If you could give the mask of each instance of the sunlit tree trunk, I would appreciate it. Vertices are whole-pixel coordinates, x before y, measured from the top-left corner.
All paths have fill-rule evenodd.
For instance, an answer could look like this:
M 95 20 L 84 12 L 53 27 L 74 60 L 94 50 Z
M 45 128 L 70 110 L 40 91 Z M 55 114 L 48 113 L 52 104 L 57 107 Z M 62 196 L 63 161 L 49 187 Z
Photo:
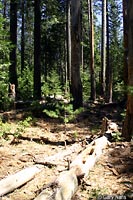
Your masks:
M 123 24 L 124 28 L 123 26 L 124 32 L 124 73 L 123 73 L 125 85 L 127 85 L 128 77 L 128 61 L 127 63 L 128 55 L 128 30 L 127 25 L 128 27 L 127 14 L 127 0 L 123 0 Z
M 90 12 L 90 68 L 91 84 L 91 90 L 90 99 L 94 101 L 96 100 L 96 89 L 95 76 L 94 61 L 94 28 L 93 13 L 93 0 L 90 0 L 90 10 L 89 8 Z
M 35 5 L 34 10 L 35 14 L 34 25 L 34 98 L 36 99 L 40 99 L 41 97 L 41 74 L 40 57 L 41 50 L 40 46 L 41 42 L 40 44 L 41 34 L 41 19 L 40 4 L 40 0 L 36 0 L 34 3 Z
M 107 6 L 106 8 L 106 0 L 103 0 L 102 3 L 102 34 L 101 49 L 101 94 L 104 98 L 105 97 L 106 81 L 105 82 L 106 73 L 105 75 L 106 69 L 106 36 L 107 38 L 106 32 L 107 28 L 106 30 L 107 26 L 106 19 L 107 12 L 106 11 Z
M 109 16 L 108 11 L 109 13 L 108 4 L 109 3 L 108 0 L 106 1 L 107 11 L 107 15 L 106 13 L 107 19 L 107 57 L 106 72 L 106 102 L 111 103 L 112 101 L 112 64 L 110 56 L 110 40 L 109 25 Z
M 127 107 L 126 116 L 123 127 L 123 132 L 122 130 L 123 136 L 124 138 L 129 141 L 132 137 L 133 139 L 133 1 L 131 0 L 129 0 L 128 3 L 128 13 L 127 11 L 128 15 L 128 83 L 127 81 L 128 87 L 128 94 Z
M 25 43 L 24 36 L 25 38 L 24 31 L 24 13 L 25 9 L 24 11 L 25 4 L 25 0 L 22 0 L 21 5 L 21 14 L 22 18 L 21 27 L 21 73 L 24 69 L 24 53 Z
M 67 19 L 67 24 L 66 28 L 67 32 L 67 76 L 70 83 L 71 77 L 71 11 L 70 13 L 71 9 L 71 0 L 67 0 L 69 1 L 66 1 L 66 5 Z
M 79 109 L 77 108 L 82 107 L 83 103 L 82 90 L 82 86 L 80 74 L 81 55 L 81 18 L 80 14 L 81 16 L 80 0 L 72 0 L 71 5 L 72 26 L 71 33 L 71 42 L 72 54 L 71 60 L 72 58 L 71 75 L 71 91 L 73 99 L 73 106 L 74 110 Z
M 17 4 L 16 0 L 11 0 L 10 3 L 10 40 L 12 44 L 12 48 L 10 52 L 10 61 L 11 63 L 9 67 L 9 82 L 12 84 L 14 84 L 16 89 L 17 89 L 18 82 L 17 81 L 17 57 L 16 53 L 17 43 Z

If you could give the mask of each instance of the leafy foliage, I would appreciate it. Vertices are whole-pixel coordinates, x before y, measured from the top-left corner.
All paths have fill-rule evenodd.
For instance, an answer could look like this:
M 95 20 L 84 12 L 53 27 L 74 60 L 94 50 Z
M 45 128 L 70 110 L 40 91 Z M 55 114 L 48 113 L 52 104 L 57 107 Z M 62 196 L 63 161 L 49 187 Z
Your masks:
M 112 133 L 112 136 L 113 140 L 117 142 L 122 140 L 124 138 L 121 137 L 122 133 L 120 132 L 114 132 L 116 133 Z
M 9 133 L 11 132 L 11 125 L 10 124 L 6 122 L 7 123 L 3 123 L 2 119 L 0 119 L 0 137 L 2 137 L 6 138 Z
M 17 138 L 21 135 L 23 134 L 21 133 L 24 133 L 26 128 L 30 127 L 30 122 L 31 124 L 32 118 L 30 117 L 28 117 L 24 120 L 19 122 L 16 129 L 14 133 L 14 137 Z
M 47 116 L 51 118 L 56 118 L 60 119 L 65 123 L 67 123 L 75 119 L 77 115 L 81 112 L 82 112 L 83 108 L 80 108 L 74 111 L 73 110 L 73 105 L 71 103 L 67 103 L 63 101 L 65 100 L 58 100 L 54 98 L 47 98 L 47 103 L 46 101 L 45 109 L 43 111 L 46 115 Z
M 0 109 L 3 110 L 7 110 L 9 107 L 11 102 L 8 96 L 8 69 L 10 64 L 9 59 L 9 54 L 11 47 L 11 45 L 8 39 L 7 40 L 8 33 L 6 29 L 4 27 L 4 23 L 5 25 L 6 21 L 3 17 L 1 13 L 0 14 Z M 0 6 L 1 8 L 1 3 Z
M 62 87 L 61 85 L 60 78 L 56 71 L 54 70 L 50 72 L 48 78 L 47 76 L 47 81 L 45 81 L 43 82 L 42 91 L 42 95 L 46 97 L 49 96 L 55 96 L 59 94 L 62 94 L 62 90 L 61 87 Z
M 67 35 L 66 28 L 66 2 L 64 1 L 50 0 L 52 1 L 41 2 L 41 53 L 42 95 L 44 97 L 60 95 L 64 92 L 64 87 L 66 79 L 66 62 L 67 58 L 66 45 L 66 39 Z M 18 38 L 17 54 L 18 88 L 18 97 L 22 100 L 28 100 L 33 98 L 33 78 L 34 56 L 34 32 L 33 28 L 34 22 L 34 10 L 33 1 L 25 1 L 24 10 L 24 56 L 25 70 L 21 73 L 21 52 L 21 25 L 22 19 L 21 6 L 18 4 Z M 109 19 L 110 41 L 110 62 L 113 68 L 113 100 L 122 100 L 125 88 L 123 82 L 123 37 L 121 33 L 122 28 L 121 23 L 122 19 L 121 14 L 122 9 L 119 1 L 117 0 L 113 1 L 109 0 Z M 0 13 L 0 110 L 7 110 L 12 103 L 8 97 L 8 77 L 10 61 L 9 60 L 9 56 L 11 45 L 7 38 L 9 34 L 7 30 L 3 27 L 6 21 Z M 83 31 L 81 44 L 83 48 L 84 58 L 84 65 L 82 71 L 83 95 L 84 101 L 88 101 L 90 94 L 90 73 L 89 69 L 90 63 L 90 45 L 87 1 L 83 0 L 82 3 L 82 31 Z M 101 15 L 101 1 L 94 0 L 94 18 L 95 52 L 95 73 L 97 90 L 97 94 L 99 94 L 101 84 L 100 80 L 101 62 L 101 20 L 99 20 L 99 15 Z M 9 11 L 9 5 L 6 9 Z M 51 115 L 55 115 L 52 113 L 48 112 Z M 59 115 L 58 111 L 56 115 Z
M 128 90 L 129 94 L 133 96 L 133 86 L 128 86 Z
M 28 67 L 24 69 L 18 80 L 19 84 L 19 88 L 18 86 L 19 91 L 19 95 L 22 100 L 28 100 L 32 98 L 33 92 L 33 72 L 34 71 L 30 70 Z
M 83 89 L 83 95 L 84 101 L 88 101 L 90 94 L 90 83 L 89 72 L 87 69 L 86 71 L 82 73 L 82 77 Z
M 7 122 L 4 123 L 1 118 L 0 121 L 0 137 L 3 137 L 4 139 L 8 139 L 9 134 L 10 135 L 13 135 L 15 139 L 16 138 L 17 138 L 24 133 L 26 128 L 30 127 L 32 120 L 32 118 L 31 117 L 27 117 L 25 120 L 21 121 L 17 124 L 17 127 L 13 133 L 11 129 L 11 124 Z

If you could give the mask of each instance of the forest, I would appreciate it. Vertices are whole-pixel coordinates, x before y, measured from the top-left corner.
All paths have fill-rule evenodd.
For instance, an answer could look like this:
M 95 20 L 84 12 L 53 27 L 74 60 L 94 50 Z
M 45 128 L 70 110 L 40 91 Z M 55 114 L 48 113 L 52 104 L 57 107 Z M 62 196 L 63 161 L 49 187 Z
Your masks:
M 0 172 L 0 198 L 3 200 L 11 199 L 12 200 L 18 199 L 22 200 L 31 199 L 42 200 L 40 199 L 71 200 L 106 199 L 133 199 L 133 181 L 132 177 L 133 173 L 132 167 L 133 159 L 132 143 L 133 139 L 133 27 L 132 23 L 133 19 L 133 0 L 127 0 L 40 0 L 1 0 L 0 3 Z

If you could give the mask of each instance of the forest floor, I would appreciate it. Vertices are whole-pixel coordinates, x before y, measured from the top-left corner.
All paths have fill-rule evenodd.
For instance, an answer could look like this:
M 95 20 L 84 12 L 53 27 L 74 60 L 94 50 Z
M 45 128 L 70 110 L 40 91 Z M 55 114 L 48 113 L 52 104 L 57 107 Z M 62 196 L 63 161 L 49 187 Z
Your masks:
M 52 119 L 38 118 L 33 125 L 25 129 L 22 135 L 24 137 L 14 141 L 13 135 L 9 135 L 8 140 L 3 138 L 0 139 L 0 179 L 17 172 L 24 168 L 35 165 L 34 159 L 38 156 L 43 158 L 55 154 L 64 150 L 64 140 L 77 142 L 80 140 L 84 139 L 88 136 L 94 136 L 99 134 L 101 127 L 103 117 L 107 117 L 122 126 L 122 120 L 121 113 L 123 110 L 118 106 L 109 106 L 101 108 L 94 105 L 91 108 L 79 115 L 76 120 L 70 123 L 67 123 L 66 127 L 58 120 Z M 105 149 L 101 157 L 89 174 L 87 178 L 86 183 L 82 183 L 78 190 L 74 199 L 77 200 L 83 200 L 96 199 L 97 196 L 100 199 L 129 199 L 124 196 L 133 190 L 133 145 L 129 142 L 112 142 L 110 146 Z M 53 166 L 51 167 L 45 166 L 42 171 L 35 175 L 33 179 L 14 191 L 0 198 L 3 200 L 33 200 L 38 194 L 39 189 L 43 188 L 47 184 L 54 180 L 59 174 L 59 167 Z M 13 131 L 15 130 L 18 122 L 23 119 L 23 114 L 19 113 L 15 115 L 16 119 L 11 119 L 9 112 L 6 117 L 11 125 Z M 52 142 L 46 143 L 41 140 L 42 136 Z M 68 149 L 72 144 L 67 144 Z M 36 137 L 36 140 L 32 139 Z

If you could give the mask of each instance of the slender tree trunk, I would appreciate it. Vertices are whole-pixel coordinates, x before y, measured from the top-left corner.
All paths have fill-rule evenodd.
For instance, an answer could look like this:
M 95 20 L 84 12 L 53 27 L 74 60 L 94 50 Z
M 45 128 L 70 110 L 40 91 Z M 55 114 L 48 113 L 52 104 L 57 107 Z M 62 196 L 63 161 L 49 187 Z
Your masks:
M 35 11 L 34 9 L 35 14 L 34 25 L 34 98 L 36 99 L 40 99 L 41 97 L 41 74 L 40 57 L 41 50 L 40 46 L 41 32 L 41 19 L 40 4 L 40 0 L 36 0 L 34 3 L 35 9 L 34 7 Z
M 16 0 L 11 0 L 10 3 L 10 40 L 13 46 L 10 52 L 10 61 L 11 63 L 9 67 L 9 82 L 12 84 L 14 84 L 16 89 L 17 89 L 18 82 L 17 81 L 17 58 L 16 54 L 17 42 L 17 4 Z
M 94 29 L 93 14 L 93 0 L 90 0 L 90 69 L 91 75 L 90 73 L 91 77 L 91 90 L 90 99 L 94 101 L 96 100 L 96 88 L 95 77 L 94 62 Z
M 123 19 L 124 33 L 124 74 L 123 72 L 124 82 L 126 86 L 128 82 L 128 61 L 127 63 L 128 57 L 128 30 L 127 25 L 128 27 L 127 10 L 127 0 L 123 0 Z
M 108 0 L 107 1 L 107 5 L 106 3 L 107 7 L 107 16 L 106 14 L 107 18 L 107 58 L 106 73 L 106 101 L 110 103 L 112 102 L 112 67 L 110 55 L 110 42 L 109 27 L 109 22 L 108 7 Z
M 3 3 L 3 18 L 6 18 L 6 14 L 7 4 L 7 0 L 4 0 Z
M 81 67 L 83 73 L 84 70 L 84 52 L 83 39 L 83 4 L 81 0 L 81 44 L 82 42 L 81 47 Z
M 128 17 L 128 97 L 127 106 L 126 117 L 124 122 L 122 134 L 124 138 L 128 141 L 130 141 L 133 136 L 133 1 L 131 0 L 129 0 L 128 3 L 128 11 L 127 9 Z
M 22 14 L 21 13 L 22 17 L 21 34 L 21 73 L 24 69 L 24 52 L 25 46 L 25 42 L 24 38 L 25 40 L 24 29 L 24 14 L 25 0 L 22 0 L 21 5 L 21 12 Z
M 67 70 L 69 83 L 71 80 L 71 0 L 70 0 L 66 1 L 67 6 L 66 4 L 67 19 L 67 24 L 66 28 L 67 32 Z
M 89 25 L 88 29 L 90 30 L 90 0 L 87 0 L 88 8 L 88 27 Z M 88 35 L 90 38 L 90 31 Z
M 71 75 L 71 91 L 73 99 L 73 106 L 74 110 L 78 109 L 78 108 L 83 106 L 82 88 L 82 86 L 80 74 L 81 54 L 80 56 L 81 52 L 81 16 L 80 0 L 72 0 L 71 4 L 72 22 L 71 39 L 72 55 L 71 60 L 72 58 Z
M 105 96 L 106 83 L 105 79 L 106 73 L 105 75 L 106 69 L 106 29 L 107 31 L 106 15 L 107 14 L 106 9 L 107 8 L 106 5 L 106 0 L 103 0 L 102 3 L 102 35 L 101 50 L 101 87 L 102 85 L 101 90 L 101 94 L 104 98 Z

